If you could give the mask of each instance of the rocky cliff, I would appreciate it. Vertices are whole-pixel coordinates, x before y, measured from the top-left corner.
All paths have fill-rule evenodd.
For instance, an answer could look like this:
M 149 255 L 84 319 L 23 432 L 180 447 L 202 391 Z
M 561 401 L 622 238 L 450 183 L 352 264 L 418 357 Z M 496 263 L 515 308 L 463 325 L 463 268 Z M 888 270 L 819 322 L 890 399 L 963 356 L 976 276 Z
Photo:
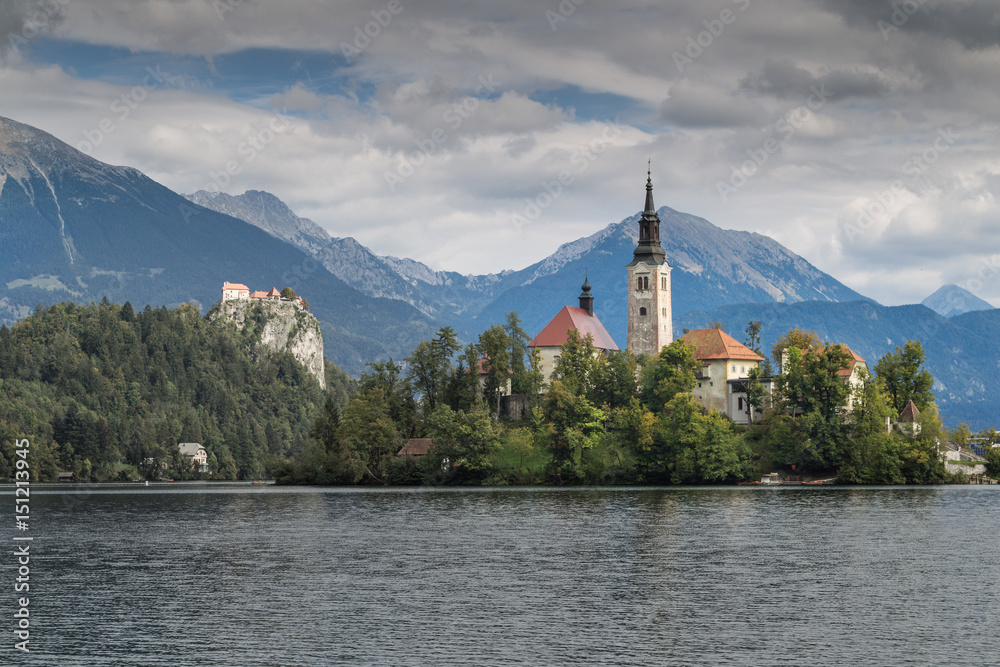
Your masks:
M 292 302 L 232 300 L 222 302 L 215 307 L 210 315 L 214 319 L 222 319 L 235 323 L 241 330 L 250 327 L 252 332 L 256 335 L 262 350 L 289 351 L 319 382 L 322 388 L 326 389 L 323 344 L 323 339 L 318 319 Z

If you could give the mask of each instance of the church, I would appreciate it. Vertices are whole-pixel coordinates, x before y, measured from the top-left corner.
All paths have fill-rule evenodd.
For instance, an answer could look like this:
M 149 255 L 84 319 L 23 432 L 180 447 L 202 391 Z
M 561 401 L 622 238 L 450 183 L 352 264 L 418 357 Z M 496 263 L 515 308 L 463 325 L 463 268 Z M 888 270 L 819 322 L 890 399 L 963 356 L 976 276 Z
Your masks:
M 671 291 L 671 268 L 660 240 L 660 221 L 654 204 L 651 172 L 647 170 L 647 178 L 644 208 L 639 220 L 638 241 L 631 260 L 626 266 L 628 283 L 627 300 L 627 349 L 635 355 L 657 356 L 662 348 L 673 343 Z M 764 359 L 720 330 L 706 329 L 687 332 L 681 339 L 695 348 L 695 356 L 702 365 L 694 395 L 705 408 L 715 408 L 738 423 L 747 423 L 749 415 L 746 388 L 747 373 Z M 575 329 L 581 338 L 591 334 L 597 354 L 606 354 L 619 349 L 594 311 L 594 300 L 589 282 L 585 279 L 579 299 L 579 307 L 565 306 L 528 345 L 538 351 L 545 385 L 549 383 L 561 347 L 568 339 L 569 331 Z

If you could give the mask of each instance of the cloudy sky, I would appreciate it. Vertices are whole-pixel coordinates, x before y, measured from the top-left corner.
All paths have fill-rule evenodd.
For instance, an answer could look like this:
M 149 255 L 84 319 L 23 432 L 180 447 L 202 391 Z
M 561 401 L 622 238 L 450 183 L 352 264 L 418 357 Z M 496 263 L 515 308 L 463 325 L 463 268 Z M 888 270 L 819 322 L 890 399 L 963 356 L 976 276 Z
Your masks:
M 888 305 L 917 302 L 945 283 L 955 282 L 1000 305 L 1000 5 L 994 0 L 909 0 L 894 7 L 888 0 L 616 0 L 510 0 L 487 2 L 440 0 L 0 0 L 0 114 L 38 127 L 105 162 L 134 166 L 175 191 L 267 189 L 336 236 L 353 236 L 377 252 L 419 259 L 438 269 L 483 273 L 524 266 L 641 209 L 647 161 L 651 159 L 657 202 L 725 226 L 769 235 L 851 287 Z

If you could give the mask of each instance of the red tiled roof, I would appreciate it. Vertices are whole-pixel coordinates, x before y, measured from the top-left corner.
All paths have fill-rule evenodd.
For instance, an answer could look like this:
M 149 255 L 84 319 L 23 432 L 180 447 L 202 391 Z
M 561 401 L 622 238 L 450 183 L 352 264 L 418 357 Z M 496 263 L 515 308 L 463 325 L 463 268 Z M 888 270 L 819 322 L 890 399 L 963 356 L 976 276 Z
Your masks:
M 274 287 L 272 287 L 270 291 L 267 294 L 268 297 L 280 297 L 280 292 Z
M 734 359 L 752 361 L 764 361 L 763 357 L 757 354 L 718 328 L 691 330 L 679 339 L 695 347 L 695 356 L 698 360 L 721 359 Z
M 398 451 L 397 456 L 411 455 L 412 456 L 422 456 L 428 454 L 429 450 L 433 445 L 433 439 L 429 438 L 413 438 L 408 440 L 404 446 Z
M 257 290 L 250 294 L 250 299 L 263 299 L 267 297 L 267 293 L 263 291 Z
M 569 330 L 575 329 L 581 338 L 585 338 L 588 333 L 592 336 L 594 346 L 598 349 L 612 351 L 619 349 L 597 316 L 588 314 L 586 310 L 577 307 L 565 306 L 558 313 L 529 344 L 530 347 L 557 347 L 562 345 L 567 341 Z
M 918 409 L 915 405 L 912 400 L 910 400 L 898 417 L 898 422 L 916 422 L 919 417 L 920 413 Z
M 245 285 L 236 283 L 232 283 L 225 281 L 222 290 L 232 290 L 249 291 L 249 288 Z

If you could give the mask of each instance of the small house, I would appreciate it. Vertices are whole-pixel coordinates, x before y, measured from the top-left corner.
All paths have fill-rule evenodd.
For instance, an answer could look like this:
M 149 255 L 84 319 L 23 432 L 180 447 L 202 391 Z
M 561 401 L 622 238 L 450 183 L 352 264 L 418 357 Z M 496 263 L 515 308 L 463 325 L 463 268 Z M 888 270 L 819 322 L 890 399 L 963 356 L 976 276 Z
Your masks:
M 246 300 L 250 298 L 250 290 L 246 285 L 237 283 L 232 283 L 225 281 L 222 290 L 222 301 L 237 300 Z
M 398 456 L 410 456 L 417 457 L 427 455 L 433 446 L 433 438 L 410 438 L 405 444 L 396 454 Z
M 189 459 L 193 468 L 198 472 L 204 473 L 208 471 L 207 459 L 208 457 L 206 449 L 198 443 L 180 443 L 179 448 L 181 455 Z
M 65 471 L 63 472 L 59 472 L 57 478 L 58 482 L 75 482 L 75 473 L 72 471 Z

